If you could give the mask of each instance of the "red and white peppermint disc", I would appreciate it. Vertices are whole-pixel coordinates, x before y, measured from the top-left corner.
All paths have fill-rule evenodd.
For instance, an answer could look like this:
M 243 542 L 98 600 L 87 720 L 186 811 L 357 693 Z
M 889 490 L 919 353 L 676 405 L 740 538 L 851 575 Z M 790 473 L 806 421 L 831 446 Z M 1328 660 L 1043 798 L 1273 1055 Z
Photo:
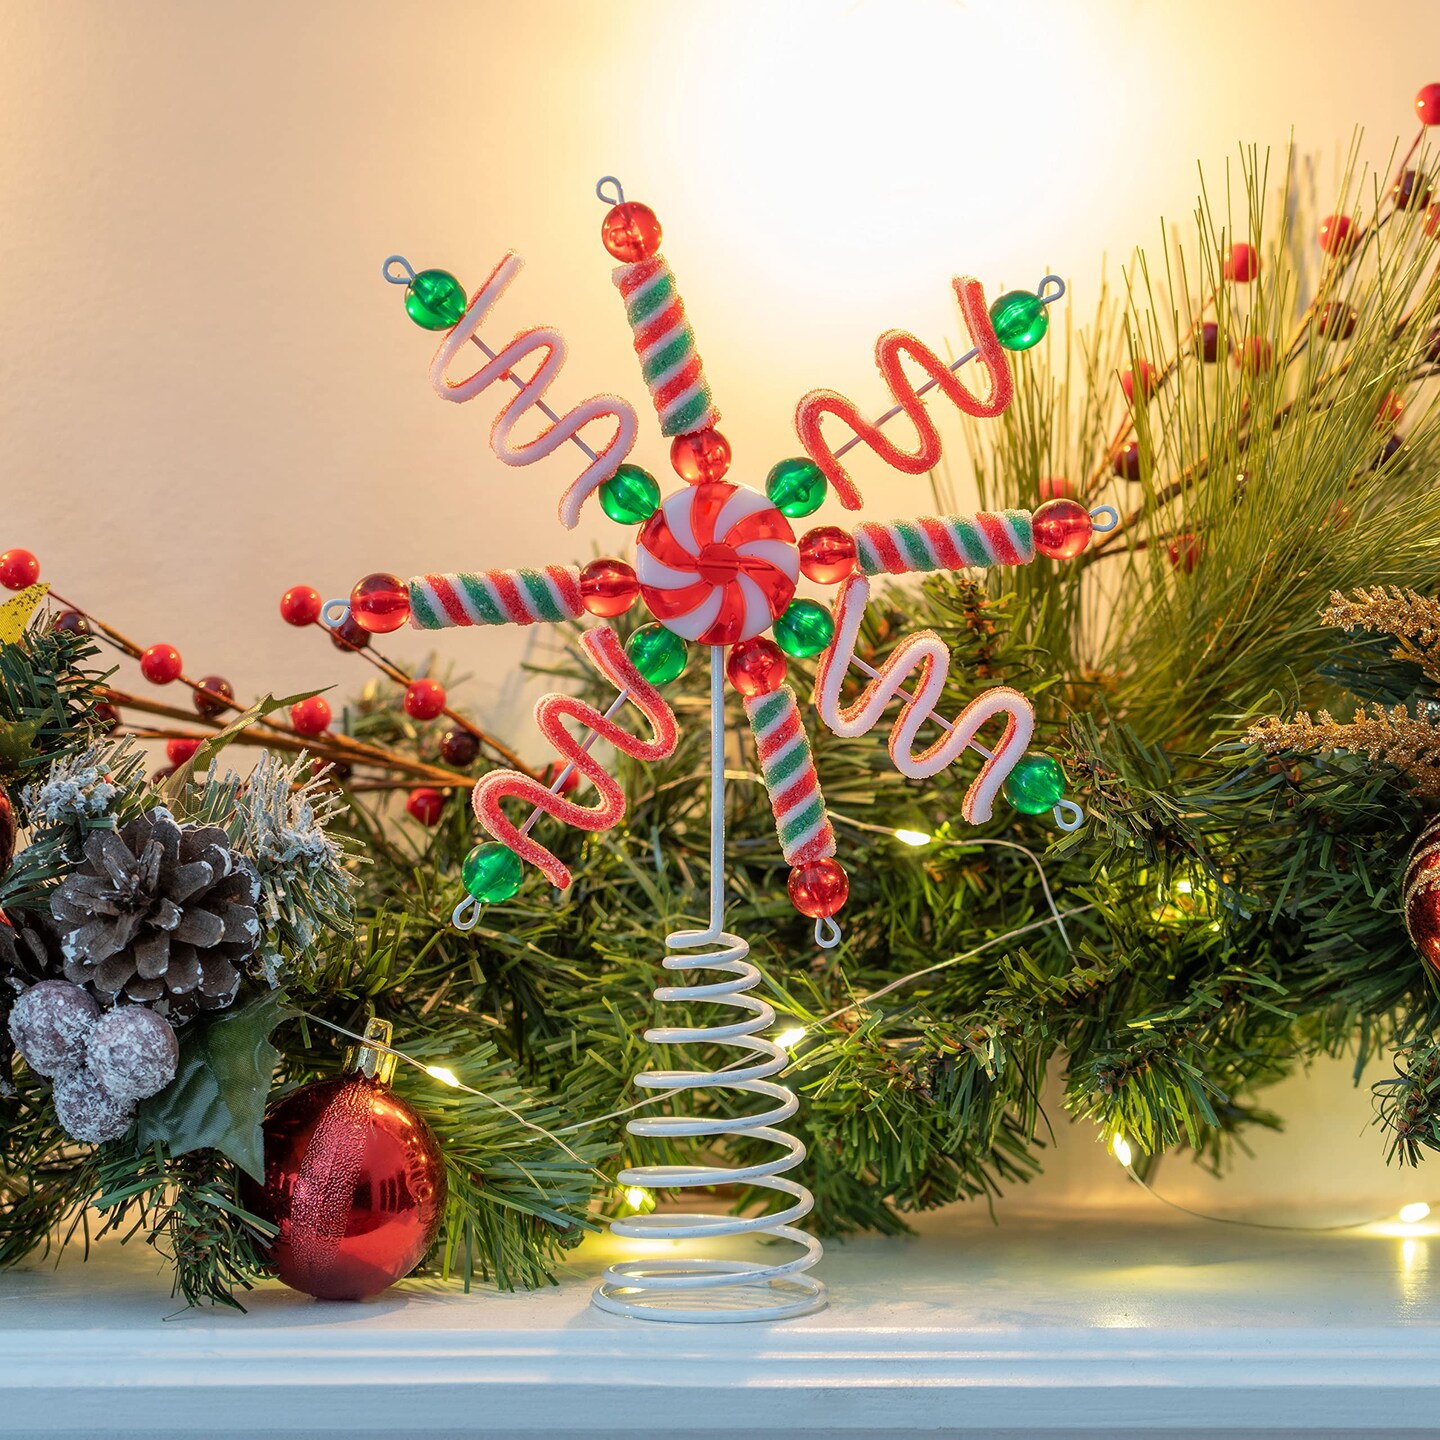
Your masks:
M 711 645 L 730 645 L 762 633 L 785 609 L 793 598 L 799 573 L 799 557 L 792 528 L 783 513 L 762 493 L 726 482 L 711 482 L 685 488 L 670 496 L 645 524 L 638 535 L 636 571 L 643 601 L 661 625 L 688 640 Z

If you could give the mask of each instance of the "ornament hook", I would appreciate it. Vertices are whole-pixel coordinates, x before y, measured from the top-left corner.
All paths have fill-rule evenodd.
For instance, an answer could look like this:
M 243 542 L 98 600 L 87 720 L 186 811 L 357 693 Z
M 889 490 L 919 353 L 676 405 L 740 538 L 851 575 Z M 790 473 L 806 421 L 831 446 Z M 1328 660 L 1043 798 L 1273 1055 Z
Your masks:
M 618 178 L 612 175 L 605 175 L 596 184 L 595 191 L 597 198 L 608 205 L 624 204 L 623 188 Z M 607 185 L 613 186 L 613 197 L 605 191 Z
M 350 615 L 350 606 L 347 598 L 336 598 L 325 602 L 321 609 L 321 621 L 329 628 L 337 628 L 343 625 Z
M 1052 816 L 1058 828 L 1068 833 L 1072 833 L 1080 829 L 1085 819 L 1085 812 L 1081 806 L 1070 800 L 1060 800 L 1052 809 Z
M 463 932 L 471 931 L 478 922 L 482 906 L 474 897 L 468 896 L 456 906 L 452 913 L 451 922 L 453 927 Z
M 1036 289 L 1036 295 L 1041 303 L 1048 306 L 1063 297 L 1066 292 L 1066 286 L 1063 280 L 1057 275 L 1051 274 L 1044 277 Z
M 842 935 L 841 928 L 832 916 L 823 916 L 816 920 L 814 936 L 817 945 L 822 949 L 832 949 L 839 945 Z
M 1103 504 L 1089 511 L 1092 522 L 1092 528 L 1099 533 L 1107 533 L 1115 529 L 1119 523 L 1120 517 L 1115 507 L 1107 504 Z
M 386 258 L 382 266 L 382 276 L 388 282 L 395 285 L 408 285 L 416 279 L 416 272 L 406 257 L 397 253 Z M 392 273 L 392 267 L 399 267 L 399 273 Z

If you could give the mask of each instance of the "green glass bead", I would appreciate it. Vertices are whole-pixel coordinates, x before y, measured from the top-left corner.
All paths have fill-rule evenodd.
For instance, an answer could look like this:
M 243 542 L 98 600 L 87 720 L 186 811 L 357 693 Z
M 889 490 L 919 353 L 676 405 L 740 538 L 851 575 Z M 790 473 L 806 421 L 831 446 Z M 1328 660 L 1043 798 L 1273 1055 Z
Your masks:
M 824 501 L 827 487 L 825 478 L 819 467 L 808 458 L 800 457 L 781 461 L 771 469 L 766 479 L 765 490 L 768 498 L 787 517 L 795 518 L 807 516 L 815 512 Z
M 465 313 L 467 302 L 465 292 L 457 278 L 444 270 L 432 269 L 419 272 L 407 286 L 405 300 L 407 313 L 416 324 L 430 330 L 448 329 L 457 323 Z
M 794 600 L 774 622 L 773 631 L 776 642 L 787 655 L 796 658 L 804 658 L 814 656 L 829 646 L 834 636 L 834 623 L 830 612 L 822 605 L 813 600 Z
M 627 463 L 619 466 L 614 475 L 600 486 L 599 495 L 601 507 L 609 518 L 621 524 L 638 524 L 648 519 L 658 508 L 660 501 L 660 488 L 655 478 L 639 466 Z
M 462 865 L 462 881 L 468 893 L 477 901 L 484 904 L 500 903 L 511 898 L 519 891 L 523 882 L 523 868 L 520 858 L 507 847 L 497 842 L 485 842 L 470 851 Z
M 641 627 L 632 634 L 625 645 L 626 652 L 640 675 L 653 685 L 662 685 L 679 677 L 686 667 L 688 659 L 688 646 L 682 638 L 658 624 L 649 624 Z
M 991 304 L 989 313 L 996 336 L 1003 347 L 1012 351 L 1021 351 L 1036 345 L 1048 331 L 1048 318 L 1045 306 L 1035 294 L 1027 291 L 1018 290 L 1004 293 Z
M 1059 763 L 1049 755 L 1036 753 L 1023 756 L 1005 780 L 1003 790 L 1005 797 L 1016 810 L 1025 814 L 1040 814 L 1051 809 L 1063 798 L 1065 789 L 1065 776 Z

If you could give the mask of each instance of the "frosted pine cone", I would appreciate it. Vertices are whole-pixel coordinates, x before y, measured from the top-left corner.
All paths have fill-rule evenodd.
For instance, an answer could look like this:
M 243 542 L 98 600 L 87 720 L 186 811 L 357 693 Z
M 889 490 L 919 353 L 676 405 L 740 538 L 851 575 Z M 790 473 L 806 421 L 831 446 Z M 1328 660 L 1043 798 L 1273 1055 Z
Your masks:
M 223 1009 L 235 999 L 244 966 L 261 938 L 256 908 L 260 884 L 253 866 L 233 850 L 224 831 L 214 826 L 180 826 L 164 808 L 156 808 L 116 832 L 94 831 L 84 844 L 85 864 L 52 892 L 51 910 L 60 927 L 66 977 L 88 987 L 106 1004 L 122 1000 L 147 1005 L 176 1023 L 202 1010 Z

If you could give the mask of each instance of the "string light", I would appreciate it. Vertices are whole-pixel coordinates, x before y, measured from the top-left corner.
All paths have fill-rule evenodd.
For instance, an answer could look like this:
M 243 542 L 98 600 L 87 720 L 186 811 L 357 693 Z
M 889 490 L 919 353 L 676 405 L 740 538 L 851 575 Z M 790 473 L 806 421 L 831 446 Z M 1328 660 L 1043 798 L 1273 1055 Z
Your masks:
M 1127 1170 L 1131 1167 L 1133 1160 L 1133 1152 L 1128 1140 L 1122 1135 L 1117 1133 L 1112 1139 L 1110 1148 L 1117 1161 Z
M 806 1032 L 804 1027 L 788 1027 L 780 1032 L 774 1037 L 774 1043 L 786 1050 L 791 1050 L 804 1036 Z
M 929 844 L 933 837 L 928 833 L 922 831 L 906 829 L 895 829 L 894 838 L 909 846 L 922 847 Z
M 424 1073 L 446 1085 L 453 1088 L 459 1088 L 461 1083 L 457 1075 L 447 1067 L 427 1065 L 423 1067 Z
M 634 1211 L 640 1211 L 653 1207 L 653 1200 L 650 1192 L 642 1186 L 630 1186 L 625 1189 L 624 1194 L 626 1204 Z
M 1404 1205 L 1398 1212 L 1398 1217 L 1401 1222 L 1407 1224 L 1416 1224 L 1427 1218 L 1431 1212 L 1430 1206 L 1424 1202 L 1415 1202 Z

